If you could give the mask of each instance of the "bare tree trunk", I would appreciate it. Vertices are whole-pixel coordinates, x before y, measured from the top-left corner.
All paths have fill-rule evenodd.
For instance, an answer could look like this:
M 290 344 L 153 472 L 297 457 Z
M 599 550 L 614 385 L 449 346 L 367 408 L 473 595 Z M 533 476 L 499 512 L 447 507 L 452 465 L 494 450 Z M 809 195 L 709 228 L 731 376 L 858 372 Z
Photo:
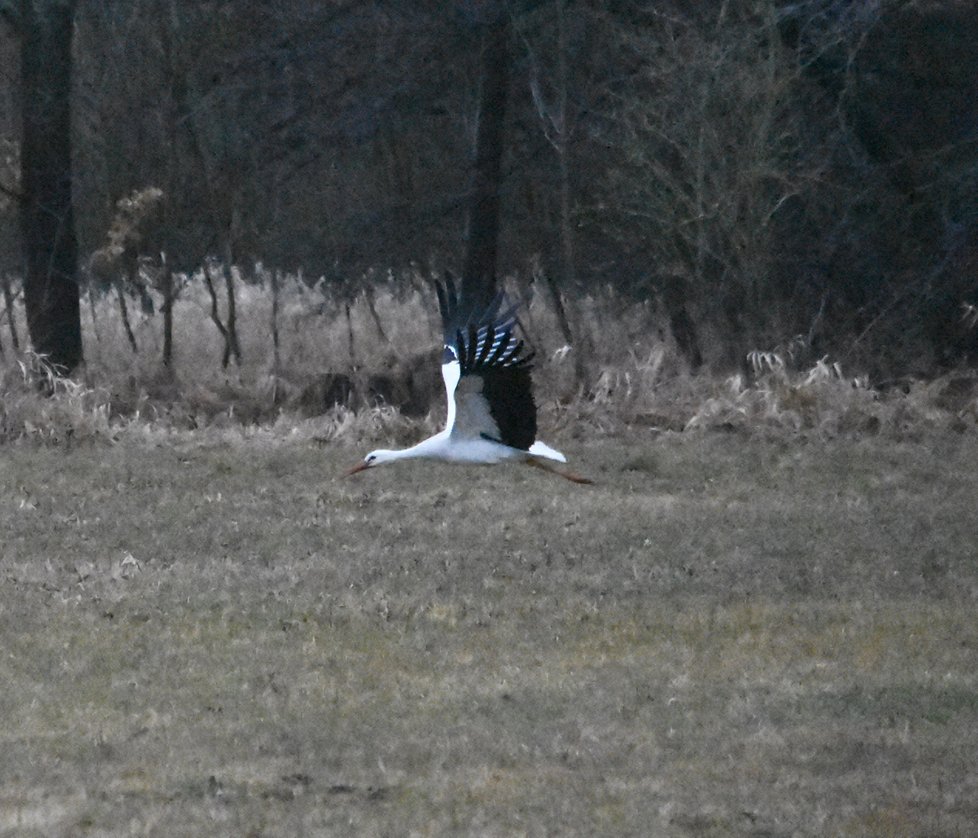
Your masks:
M 237 210 L 232 199 L 227 213 L 221 211 L 222 201 L 217 195 L 221 188 L 214 173 L 212 163 L 202 142 L 193 117 L 193 112 L 188 106 L 186 85 L 180 82 L 179 93 L 175 95 L 178 111 L 184 115 L 182 122 L 194 153 L 201 166 L 207 187 L 207 201 L 212 224 L 215 229 L 222 231 L 223 254 L 223 266 L 222 271 L 227 297 L 227 322 L 222 324 L 218 311 L 217 298 L 209 272 L 205 267 L 204 272 L 212 305 L 211 317 L 224 339 L 224 350 L 222 356 L 222 368 L 227 369 L 232 357 L 240 368 L 242 356 L 237 330 L 236 301 L 232 269 L 234 232 L 237 225 Z M 170 2 L 171 15 L 176 15 L 177 5 Z M 172 50 L 167 42 L 166 52 L 172 57 Z
M 702 366 L 703 358 L 697 329 L 687 309 L 682 279 L 675 276 L 666 276 L 660 286 L 662 302 L 669 320 L 671 331 L 680 353 L 688 360 L 693 371 L 697 370 Z
M 372 288 L 369 284 L 366 284 L 364 290 L 365 299 L 369 312 L 380 337 L 386 344 L 390 345 L 391 341 L 383 327 L 382 322 L 376 309 Z
M 222 356 L 222 367 L 227 368 L 229 361 L 231 352 L 230 347 L 230 339 L 228 331 L 220 316 L 217 295 L 210 274 L 209 268 L 205 266 L 203 272 L 205 283 L 211 303 L 210 315 L 224 342 L 224 348 Z
M 11 337 L 11 342 L 14 350 L 19 351 L 20 346 L 14 311 L 14 296 L 11 289 L 10 278 L 8 274 L 4 274 L 2 280 L 2 287 L 9 329 Z
M 279 272 L 277 269 L 272 272 L 270 282 L 271 282 L 272 300 L 271 326 L 273 349 L 273 373 L 277 380 L 280 369 L 280 342 L 278 325 L 279 307 Z
M 551 297 L 562 338 L 568 346 L 573 346 L 575 342 L 572 330 L 565 306 L 564 306 L 559 287 L 551 272 L 547 271 L 544 274 L 544 278 Z
M 236 364 L 240 368 L 242 356 L 236 325 L 236 302 L 234 281 L 230 262 L 231 250 L 229 244 L 225 249 L 225 260 L 223 266 L 223 274 L 227 298 L 227 316 L 225 336 L 226 338 L 224 355 L 222 361 L 222 366 L 226 369 L 232 356 Z
M 121 281 L 116 281 L 114 285 L 116 291 L 121 317 L 130 346 L 133 354 L 138 354 L 138 345 L 132 329 L 126 301 Z
M 70 372 L 82 362 L 82 348 L 76 238 L 72 205 L 71 132 L 70 107 L 72 67 L 71 53 L 75 0 L 20 0 L 21 49 L 22 167 L 22 204 L 21 223 L 26 266 L 24 294 L 29 332 L 35 351 L 59 372 Z
M 162 269 L 161 287 L 163 299 L 162 307 L 163 323 L 163 341 L 162 364 L 166 370 L 172 369 L 173 353 L 173 315 L 174 293 L 173 273 L 169 264 L 163 264 Z
M 486 26 L 481 63 L 481 84 L 474 167 L 470 191 L 467 230 L 467 243 L 462 280 L 461 294 L 465 305 L 477 308 L 487 305 L 494 295 L 496 282 L 496 266 L 499 232 L 499 211 L 501 184 L 501 167 L 504 145 L 504 126 L 510 64 L 508 45 L 510 31 L 509 16 L 503 3 L 499 2 L 493 17 Z
M 558 31 L 558 97 L 554 144 L 557 155 L 560 181 L 560 221 L 561 259 L 564 288 L 576 289 L 577 283 L 572 211 L 572 189 L 569 160 L 570 148 L 570 119 L 568 111 L 568 94 L 569 82 L 567 62 L 567 30 L 565 16 L 565 0 L 556 0 Z M 548 275 L 559 324 L 567 342 L 575 350 L 572 354 L 577 384 L 583 384 L 587 377 L 585 357 L 593 357 L 593 347 L 585 329 L 579 328 L 576 346 L 573 337 L 569 319 L 564 307 L 560 292 L 553 279 Z
M 349 351 L 351 363 L 351 367 L 355 369 L 356 365 L 355 353 L 354 334 L 351 312 L 351 306 L 349 302 L 344 303 L 345 309 L 345 315 L 348 332 L 348 337 Z
M 560 180 L 560 218 L 562 271 L 565 287 L 575 288 L 576 282 L 576 271 L 571 213 L 571 187 L 569 167 L 569 139 L 570 129 L 567 104 L 568 98 L 567 43 L 564 0 L 556 0 L 558 31 L 558 98 L 554 144 L 558 160 Z
M 566 0 L 553 0 L 557 25 L 556 72 L 554 80 L 554 103 L 548 103 L 540 78 L 538 64 L 530 49 L 532 71 L 530 81 L 530 90 L 540 118 L 544 134 L 554 151 L 557 159 L 559 180 L 558 211 L 559 215 L 557 267 L 556 271 L 547 270 L 543 274 L 554 308 L 561 334 L 566 344 L 575 350 L 572 354 L 576 379 L 581 384 L 586 378 L 585 358 L 593 355 L 593 348 L 585 337 L 586 331 L 578 324 L 576 339 L 572 325 L 573 313 L 565 303 L 560 286 L 576 290 L 577 279 L 572 211 L 573 189 L 571 178 L 570 151 L 571 122 L 568 105 L 569 86 L 567 33 L 565 9 Z M 558 284 L 557 274 L 563 282 Z
M 100 343 L 101 339 L 97 319 L 97 314 L 92 283 L 90 282 L 87 295 L 90 314 L 92 321 L 92 328 L 96 343 Z

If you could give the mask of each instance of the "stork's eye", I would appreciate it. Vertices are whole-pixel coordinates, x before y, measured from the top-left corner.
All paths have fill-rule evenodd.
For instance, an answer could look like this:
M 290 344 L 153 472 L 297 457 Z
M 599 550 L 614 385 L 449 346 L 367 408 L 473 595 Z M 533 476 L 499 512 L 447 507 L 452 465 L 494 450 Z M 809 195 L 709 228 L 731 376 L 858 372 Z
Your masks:
M 373 462 L 376 458 L 376 455 L 372 454 L 371 454 L 366 457 L 366 462 L 369 463 Z

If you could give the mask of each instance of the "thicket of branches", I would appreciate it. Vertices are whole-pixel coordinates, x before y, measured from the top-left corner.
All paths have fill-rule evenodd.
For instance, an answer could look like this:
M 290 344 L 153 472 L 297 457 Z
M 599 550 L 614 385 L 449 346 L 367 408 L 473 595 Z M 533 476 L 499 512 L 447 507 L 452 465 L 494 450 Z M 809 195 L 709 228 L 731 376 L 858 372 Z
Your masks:
M 652 301 L 689 367 L 744 368 L 750 351 L 784 348 L 813 360 L 828 355 L 879 377 L 924 372 L 974 359 L 978 335 L 963 316 L 978 299 L 978 15 L 971 3 L 833 0 L 727 0 L 723 2 L 514 0 L 503 5 L 508 18 L 508 86 L 500 205 L 499 274 L 535 275 L 554 300 L 561 330 L 570 341 L 586 341 L 575 299 L 610 287 L 624 299 Z M 225 364 L 236 360 L 233 265 L 297 271 L 348 296 L 378 271 L 415 265 L 423 271 L 461 266 L 478 104 L 487 2 L 414 3 L 292 0 L 243 4 L 213 0 L 76 0 L 73 107 L 75 212 L 84 287 L 118 295 L 120 315 L 133 342 L 128 309 L 135 299 L 169 317 L 187 275 L 208 286 L 215 328 L 225 335 Z M 17 34 L 7 25 L 0 42 L 0 268 L 8 312 L 23 271 L 16 207 L 19 138 Z M 4 344 L 18 337 L 0 316 Z M 160 361 L 168 364 L 174 347 L 165 343 Z

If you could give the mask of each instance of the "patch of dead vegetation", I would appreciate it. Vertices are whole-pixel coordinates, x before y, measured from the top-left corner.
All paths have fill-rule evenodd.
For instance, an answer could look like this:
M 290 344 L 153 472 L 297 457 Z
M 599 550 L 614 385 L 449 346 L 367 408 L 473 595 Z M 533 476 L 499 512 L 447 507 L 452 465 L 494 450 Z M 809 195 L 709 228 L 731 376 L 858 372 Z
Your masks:
M 0 573 L 1 691 L 0 696 L 0 823 L 47 833 L 288 834 L 342 832 L 519 832 L 545 825 L 558 831 L 597 834 L 861 834 L 892 826 L 913 834 L 965 834 L 973 821 L 978 690 L 974 667 L 978 582 L 973 557 L 978 449 L 972 436 L 947 432 L 923 445 L 864 437 L 791 442 L 710 434 L 660 435 L 646 453 L 650 466 L 635 468 L 631 444 L 606 439 L 568 449 L 601 479 L 587 490 L 520 468 L 474 469 L 419 463 L 346 481 L 335 477 L 357 454 L 343 440 L 318 441 L 311 420 L 300 429 L 218 429 L 74 448 L 12 445 L 0 449 Z
M 87 367 L 74 379 L 57 379 L 29 354 L 0 360 L 0 441 L 23 439 L 57 443 L 85 438 L 114 440 L 127 433 L 146 434 L 146 428 L 177 431 L 319 420 L 345 435 L 387 424 L 392 409 L 421 428 L 436 425 L 444 410 L 438 348 L 440 327 L 423 277 L 411 273 L 344 301 L 330 297 L 325 283 L 311 285 L 298 277 L 281 277 L 275 306 L 267 282 L 242 283 L 237 307 L 244 361 L 221 369 L 222 340 L 210 321 L 210 300 L 200 283 L 189 283 L 175 304 L 176 353 L 171 367 L 160 367 L 160 319 L 146 312 L 132 326 L 139 350 L 134 353 L 109 296 L 92 298 L 83 305 Z M 577 300 L 581 345 L 590 347 L 583 363 L 564 342 L 548 295 L 512 282 L 509 292 L 522 300 L 521 318 L 535 349 L 537 398 L 546 435 L 560 439 L 643 431 L 649 434 L 709 430 L 771 436 L 883 436 L 894 440 L 948 429 L 967 434 L 978 428 L 978 377 L 961 370 L 933 379 L 877 383 L 826 358 L 801 366 L 795 350 L 753 351 L 738 375 L 690 374 L 654 305 L 624 302 L 607 292 Z M 55 400 L 42 399 L 40 392 L 54 392 Z

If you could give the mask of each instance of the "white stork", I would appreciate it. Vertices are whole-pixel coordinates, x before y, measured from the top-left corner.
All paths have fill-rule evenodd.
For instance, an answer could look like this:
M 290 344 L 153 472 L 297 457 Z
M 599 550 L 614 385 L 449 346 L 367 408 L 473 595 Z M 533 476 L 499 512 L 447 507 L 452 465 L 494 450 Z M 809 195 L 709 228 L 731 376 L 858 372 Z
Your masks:
M 521 462 L 559 475 L 575 483 L 592 483 L 587 478 L 555 468 L 548 461 L 566 462 L 565 455 L 536 439 L 537 417 L 530 376 L 532 353 L 524 353 L 524 343 L 514 336 L 516 306 L 509 303 L 501 291 L 481 314 L 462 310 L 454 280 L 447 273 L 445 283 L 436 287 L 444 332 L 442 370 L 447 396 L 447 421 L 444 430 L 409 448 L 401 450 L 378 449 L 369 453 L 365 459 L 347 472 L 348 476 L 373 467 L 409 458 L 423 458 L 470 464 L 494 464 L 506 461 Z

